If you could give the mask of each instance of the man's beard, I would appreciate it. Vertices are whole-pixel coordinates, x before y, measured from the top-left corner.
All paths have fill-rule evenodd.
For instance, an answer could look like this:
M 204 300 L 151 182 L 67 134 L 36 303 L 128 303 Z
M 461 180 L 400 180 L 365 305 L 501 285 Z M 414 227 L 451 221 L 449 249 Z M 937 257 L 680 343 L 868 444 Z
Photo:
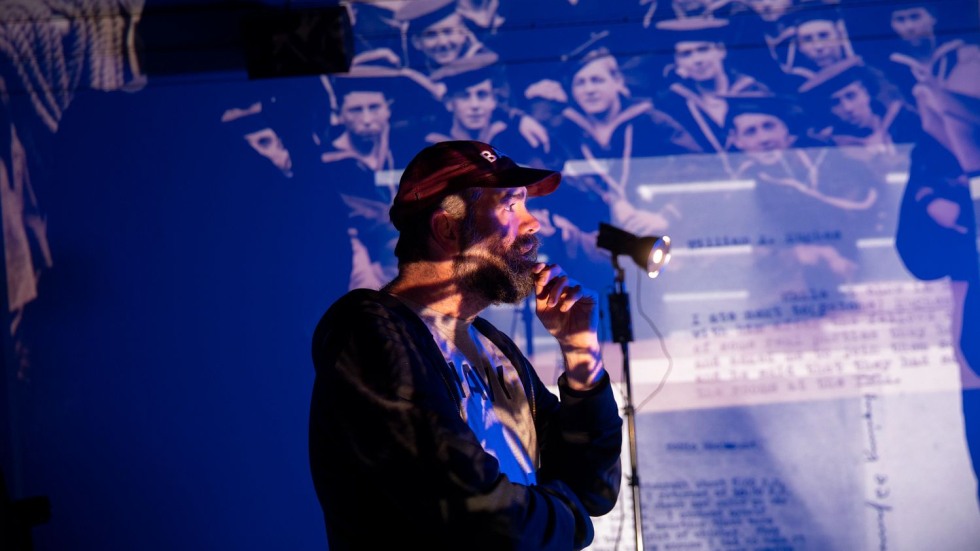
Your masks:
M 499 239 L 494 239 L 475 255 L 467 252 L 454 259 L 454 272 L 461 286 L 480 295 L 493 304 L 516 304 L 530 295 L 535 287 L 533 268 L 537 263 L 537 252 L 540 242 L 534 234 L 519 236 L 510 247 L 505 247 Z M 472 244 L 480 237 L 467 227 L 464 231 L 464 250 L 473 251 Z M 529 247 L 528 251 L 522 254 L 522 250 Z

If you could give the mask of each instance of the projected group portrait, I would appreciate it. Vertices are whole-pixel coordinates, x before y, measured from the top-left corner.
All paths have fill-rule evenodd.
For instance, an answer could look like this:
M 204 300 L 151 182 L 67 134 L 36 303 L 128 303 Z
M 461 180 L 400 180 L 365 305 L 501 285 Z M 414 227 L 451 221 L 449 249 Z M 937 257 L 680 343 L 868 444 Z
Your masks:
M 858 423 L 869 411 L 847 402 L 880 405 L 878 398 L 910 392 L 945 369 L 951 387 L 962 388 L 962 408 L 947 412 L 956 427 L 946 437 L 967 452 L 964 480 L 974 480 L 980 444 L 975 416 L 978 357 L 975 352 L 977 281 L 976 227 L 968 180 L 977 168 L 977 106 L 980 52 L 962 23 L 967 12 L 975 25 L 976 6 L 911 1 L 888 5 L 817 1 L 647 2 L 479 2 L 439 1 L 348 3 L 357 48 L 350 73 L 323 78 L 323 106 L 331 105 L 331 126 L 316 129 L 324 163 L 337 165 L 326 183 L 343 196 L 353 243 L 351 287 L 380 285 L 394 273 L 394 232 L 384 218 L 404 163 L 423 145 L 451 139 L 479 139 L 495 145 L 522 164 L 562 171 L 564 184 L 547 203 L 531 204 L 542 223 L 542 253 L 596 288 L 609 288 L 609 256 L 594 245 L 599 222 L 608 222 L 638 235 L 671 235 L 675 260 L 655 285 L 637 280 L 637 290 L 646 294 L 637 310 L 652 310 L 659 322 L 638 328 L 640 354 L 650 369 L 637 375 L 651 385 L 674 382 L 675 391 L 659 395 L 664 413 L 706 417 L 704 435 L 731 430 L 703 410 L 758 403 L 774 410 L 802 407 L 798 399 L 839 397 L 822 405 L 835 415 L 855 406 L 857 418 L 817 432 L 874 438 L 883 427 Z M 742 528 L 729 541 L 856 548 L 865 545 L 863 516 L 854 514 L 851 535 L 821 533 L 808 521 L 791 521 L 790 507 L 769 503 L 756 521 L 789 522 L 770 538 L 747 539 Z M 722 541 L 689 534 L 664 519 L 694 506 L 689 500 L 658 508 L 667 493 L 644 486 L 650 536 L 659 542 Z M 671 478 L 659 468 L 678 457 L 669 439 L 680 437 L 650 414 L 643 465 L 657 482 Z M 744 429 L 758 438 L 790 428 L 772 420 Z M 877 435 L 900 449 L 901 434 Z M 731 513 L 714 500 L 706 506 L 722 515 Z M 661 331 L 674 357 L 663 357 Z M 678 472 L 689 484 L 700 475 Z M 541 21 L 566 21 L 559 30 Z
M 274 257 L 270 264 L 301 260 L 320 269 L 288 276 L 304 289 L 323 288 L 324 302 L 358 288 L 379 289 L 398 275 L 397 230 L 388 217 L 402 173 L 413 156 L 428 145 L 454 140 L 484 141 L 523 166 L 559 171 L 563 181 L 555 192 L 526 204 L 540 223 L 540 261 L 558 264 L 589 288 L 608 294 L 615 274 L 610 253 L 595 244 L 601 222 L 640 236 L 670 236 L 671 261 L 655 280 L 630 264 L 625 271 L 635 338 L 632 349 L 644 538 L 654 549 L 975 549 L 980 537 L 980 271 L 976 215 L 980 191 L 980 22 L 974 0 L 868 2 L 847 0 L 343 0 L 352 47 L 349 71 L 228 82 L 205 101 L 186 100 L 195 124 L 168 137 L 170 147 L 199 162 L 160 166 L 219 176 L 189 196 L 243 226 L 262 218 L 255 235 L 271 229 L 298 248 L 279 258 L 271 248 L 241 246 L 233 258 Z M 113 25 L 84 32 L 21 24 L 0 45 L 0 162 L 9 332 L 28 373 L 31 326 L 40 275 L 61 269 L 58 241 L 46 233 L 47 199 L 70 187 L 51 175 L 47 145 L 78 86 L 139 96 L 154 86 L 137 57 L 140 2 L 116 2 Z M 492 307 L 486 315 L 526 351 L 543 381 L 554 384 L 563 368 L 560 352 L 530 314 L 530 303 Z M 624 549 L 632 539 L 631 496 L 624 490 L 615 511 L 596 520 L 595 549 Z M 615 385 L 622 381 L 603 303 L 602 352 Z M 100 31 L 120 47 L 116 57 L 94 53 Z M 0 7 L 19 17 L 35 9 L 26 1 Z M 247 207 L 213 208 L 229 195 Z M 125 151 L 110 153 L 127 169 Z M 284 212 L 282 229 L 268 220 Z
M 860 422 L 889 397 L 936 387 L 934 370 L 946 370 L 949 389 L 962 388 L 962 408 L 946 412 L 955 429 L 942 438 L 964 458 L 958 476 L 974 485 L 980 439 L 973 416 L 979 359 L 975 351 L 978 269 L 975 220 L 967 178 L 978 169 L 977 115 L 980 51 L 962 26 L 964 8 L 976 24 L 976 6 L 912 2 L 885 5 L 820 1 L 642 2 L 487 2 L 424 0 L 347 3 L 356 47 L 349 73 L 322 76 L 311 103 L 322 125 L 306 129 L 327 172 L 315 185 L 328 186 L 340 196 L 351 244 L 351 287 L 379 287 L 395 275 L 395 231 L 386 217 L 401 171 L 417 149 L 443 140 L 474 139 L 491 143 L 523 165 L 562 171 L 563 185 L 553 196 L 530 206 L 541 222 L 542 256 L 565 267 L 595 289 L 609 288 L 611 258 L 594 244 L 600 221 L 639 235 L 671 235 L 674 261 L 655 284 L 636 279 L 640 313 L 658 321 L 638 327 L 639 380 L 654 387 L 667 380 L 656 413 L 641 418 L 642 466 L 656 484 L 643 486 L 647 536 L 658 542 L 701 542 L 717 550 L 738 542 L 799 548 L 877 548 L 871 528 L 878 522 L 863 473 L 881 460 L 847 472 L 823 466 L 825 476 L 854 483 L 856 491 L 851 530 L 825 534 L 782 502 L 759 500 L 752 522 L 775 522 L 773 533 L 759 536 L 742 524 L 729 539 L 694 534 L 667 520 L 698 506 L 693 499 L 670 500 L 657 484 L 692 483 L 713 475 L 706 465 L 737 465 L 758 453 L 779 464 L 779 450 L 731 451 L 731 460 L 709 459 L 703 440 L 745 430 L 748 439 L 788 438 L 795 429 L 859 440 L 820 460 L 835 463 L 862 453 L 860 440 L 878 438 L 900 455 L 900 429 Z M 779 419 L 811 399 L 840 425 L 792 428 Z M 769 411 L 745 427 L 727 427 L 719 412 L 749 405 Z M 692 437 L 660 420 L 684 415 L 703 421 Z M 796 492 L 817 491 L 787 475 L 768 480 Z M 766 469 L 745 465 L 716 473 L 723 477 L 743 471 L 752 481 Z M 688 452 L 699 467 L 662 470 Z M 701 505 L 722 516 L 731 514 L 720 497 Z M 976 521 L 976 492 L 962 500 Z M 812 504 L 821 516 L 840 517 L 830 506 Z M 672 447 L 673 439 L 694 439 L 693 449 Z M 705 530 L 718 522 L 703 518 L 697 524 Z M 737 491 L 726 481 L 719 497 Z M 895 479 L 907 468 L 894 464 Z M 895 500 L 882 507 L 906 508 Z

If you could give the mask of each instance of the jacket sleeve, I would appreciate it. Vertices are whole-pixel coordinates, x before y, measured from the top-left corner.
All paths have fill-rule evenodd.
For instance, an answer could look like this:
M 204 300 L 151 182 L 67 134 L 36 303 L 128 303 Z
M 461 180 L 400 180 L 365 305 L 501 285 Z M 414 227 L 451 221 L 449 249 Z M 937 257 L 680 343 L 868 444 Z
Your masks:
M 622 423 L 608 373 L 597 386 L 587 391 L 577 391 L 570 388 L 564 374 L 558 378 L 559 401 L 545 388 L 539 399 L 538 435 L 541 442 L 541 467 L 538 473 L 539 480 L 561 480 L 573 490 L 583 503 L 591 516 L 600 516 L 612 510 L 618 499 L 622 478 L 621 454 L 622 450 Z M 535 375 L 536 384 L 542 384 Z
M 483 449 L 461 417 L 451 381 L 447 381 L 442 356 L 421 320 L 403 318 L 374 303 L 360 304 L 318 329 L 314 337 L 313 355 L 317 372 L 311 405 L 310 438 L 311 469 L 321 502 L 343 497 L 331 494 L 331 490 L 353 486 L 345 480 L 362 479 L 358 492 L 368 493 L 379 506 L 411 516 L 412 525 L 431 527 L 432 533 L 464 538 L 469 549 L 580 549 L 592 543 L 593 531 L 587 508 L 571 488 L 558 478 L 530 487 L 514 483 L 500 473 L 497 460 Z

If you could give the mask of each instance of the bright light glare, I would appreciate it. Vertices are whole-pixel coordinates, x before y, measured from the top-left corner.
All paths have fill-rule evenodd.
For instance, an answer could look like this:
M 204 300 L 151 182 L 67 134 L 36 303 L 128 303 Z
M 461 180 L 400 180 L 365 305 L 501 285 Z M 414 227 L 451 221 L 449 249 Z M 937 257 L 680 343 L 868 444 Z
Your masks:
M 659 243 L 655 243 L 654 247 L 649 253 L 647 261 L 647 267 L 648 275 L 651 279 L 657 277 L 664 266 L 669 262 L 670 258 L 669 248 L 670 244 L 668 237 L 664 236 Z

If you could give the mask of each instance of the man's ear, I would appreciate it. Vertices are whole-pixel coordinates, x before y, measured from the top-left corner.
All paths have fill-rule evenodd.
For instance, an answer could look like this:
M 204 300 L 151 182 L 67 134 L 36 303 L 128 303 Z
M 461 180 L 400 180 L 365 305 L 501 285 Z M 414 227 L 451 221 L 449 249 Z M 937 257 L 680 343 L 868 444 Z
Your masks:
M 451 215 L 445 210 L 440 208 L 433 213 L 430 219 L 430 230 L 435 251 L 447 256 L 452 256 L 456 254 L 460 251 L 460 229 L 461 221 Z
M 411 38 L 411 42 L 413 46 L 414 47 L 418 50 L 422 51 L 422 46 L 421 41 L 418 35 L 413 35 Z

